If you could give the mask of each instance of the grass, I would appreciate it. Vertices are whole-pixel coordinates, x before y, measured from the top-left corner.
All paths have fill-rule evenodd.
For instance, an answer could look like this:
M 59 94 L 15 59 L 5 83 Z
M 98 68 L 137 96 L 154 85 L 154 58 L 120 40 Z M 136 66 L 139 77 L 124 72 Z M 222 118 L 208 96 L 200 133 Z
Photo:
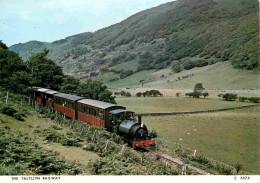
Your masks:
M 216 109 L 234 107 L 238 106 L 242 106 L 251 104 L 252 103 L 238 102 L 230 102 L 221 100 L 202 98 L 199 99 L 182 97 L 177 98 L 175 97 L 128 97 L 130 98 L 122 97 L 117 97 L 116 100 L 117 104 L 124 106 L 129 110 L 131 110 L 137 113 L 146 113 L 167 112 L 188 111 L 194 111 L 203 110 Z
M 1 119 L 6 122 L 6 125 L 10 127 L 13 132 L 21 131 L 25 133 L 28 133 L 30 137 L 34 138 L 37 143 L 43 148 L 48 150 L 52 150 L 57 152 L 61 154 L 60 155 L 66 159 L 79 161 L 85 168 L 86 166 L 84 174 L 88 174 L 88 162 L 91 160 L 99 159 L 98 155 L 92 152 L 83 150 L 83 149 L 79 147 L 75 147 L 63 146 L 61 144 L 57 143 L 51 143 L 50 145 L 42 144 L 43 140 L 45 139 L 37 134 L 33 133 L 35 129 L 39 129 L 42 130 L 47 128 L 55 124 L 59 126 L 59 125 L 55 123 L 44 118 L 39 118 L 36 113 L 31 113 L 31 115 L 27 117 L 25 122 L 22 122 L 8 116 L 0 113 L 0 119 Z M 61 133 L 65 133 L 67 129 L 65 129 L 58 131 Z
M 143 79 L 145 81 L 144 88 L 158 88 L 181 89 L 192 89 L 196 83 L 203 83 L 204 88 L 225 89 L 259 89 L 260 84 L 259 75 L 259 71 L 250 71 L 234 69 L 229 62 L 220 62 L 215 64 L 199 68 L 194 68 L 190 70 L 185 70 L 179 73 L 172 73 L 170 67 L 162 70 L 157 71 L 151 70 L 138 72 L 133 75 L 123 79 L 110 83 L 105 83 L 111 88 L 119 88 L 126 87 L 133 88 L 142 87 L 139 81 Z M 176 78 L 185 76 L 193 73 L 194 76 L 184 79 L 177 81 L 176 82 Z M 165 78 L 161 78 L 164 73 Z
M 168 141 L 177 142 L 192 150 L 196 149 L 198 153 L 203 155 L 226 163 L 232 165 L 239 163 L 243 164 L 243 169 L 251 174 L 259 174 L 260 172 L 259 160 L 260 136 L 260 127 L 259 123 L 260 119 L 260 106 L 248 109 L 242 109 L 222 112 L 186 115 L 155 117 L 144 117 L 143 120 L 150 130 L 154 129 L 158 132 L 159 138 L 163 138 Z

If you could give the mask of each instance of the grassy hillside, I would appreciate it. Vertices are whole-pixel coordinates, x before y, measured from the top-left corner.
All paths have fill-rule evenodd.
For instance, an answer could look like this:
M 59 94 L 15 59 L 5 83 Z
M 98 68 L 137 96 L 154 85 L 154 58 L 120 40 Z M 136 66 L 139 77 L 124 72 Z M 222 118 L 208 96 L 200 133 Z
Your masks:
M 111 82 L 106 82 L 114 78 L 119 78 L 119 74 L 109 73 L 104 74 L 99 76 L 96 78 L 101 79 L 111 88 L 127 88 L 125 87 L 134 88 L 159 88 L 182 89 L 193 89 L 196 83 L 203 83 L 203 86 L 207 89 L 259 89 L 260 84 L 259 75 L 259 71 L 249 71 L 238 69 L 234 69 L 229 62 L 220 62 L 215 64 L 203 67 L 197 67 L 190 70 L 186 70 L 179 73 L 174 73 L 170 67 L 157 71 L 155 70 L 143 71 L 135 73 L 129 77 Z M 144 80 L 144 86 L 141 85 L 140 80 Z
M 119 70 L 123 69 L 121 64 L 125 62 L 133 62 L 136 68 L 123 67 L 124 71 L 129 70 L 138 71 L 154 69 L 163 69 L 174 63 L 178 72 L 181 70 L 188 70 L 194 67 L 200 67 L 218 62 L 227 60 L 231 61 L 233 67 L 250 70 L 258 67 L 258 0 L 208 0 L 204 1 L 198 0 L 181 0 L 170 2 L 138 13 L 115 25 L 99 30 L 93 34 L 87 33 L 77 35 L 52 43 L 29 42 L 12 46 L 9 48 L 17 52 L 26 59 L 31 51 L 37 52 L 45 48 L 51 49 L 50 57 L 56 60 L 59 64 L 63 66 L 65 72 L 94 71 L 100 68 L 106 68 L 105 72 L 110 72 L 112 68 Z

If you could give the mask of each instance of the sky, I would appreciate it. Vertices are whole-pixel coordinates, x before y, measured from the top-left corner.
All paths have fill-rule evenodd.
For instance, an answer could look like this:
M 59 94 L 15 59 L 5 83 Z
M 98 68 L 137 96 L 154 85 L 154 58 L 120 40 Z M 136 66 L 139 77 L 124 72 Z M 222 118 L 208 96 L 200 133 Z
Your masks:
M 0 39 L 8 46 L 19 43 L 23 43 L 32 40 L 47 42 L 51 42 L 73 35 L 84 32 L 93 32 L 121 21 L 134 14 L 146 9 L 148 9 L 173 0 L 0 0 Z

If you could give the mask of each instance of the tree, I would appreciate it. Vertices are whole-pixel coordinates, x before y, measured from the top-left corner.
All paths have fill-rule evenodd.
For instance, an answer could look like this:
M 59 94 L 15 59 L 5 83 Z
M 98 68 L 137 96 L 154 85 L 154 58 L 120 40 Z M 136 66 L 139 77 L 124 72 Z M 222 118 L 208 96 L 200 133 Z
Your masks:
M 136 93 L 137 98 L 138 97 L 141 97 L 143 95 L 141 94 L 143 93 L 140 92 Z
M 2 40 L 0 40 L 0 48 L 6 49 L 7 51 L 8 48 L 5 43 L 2 42 Z
M 191 60 L 187 59 L 183 64 L 183 66 L 185 70 L 189 70 L 193 68 L 194 68 L 194 64 Z
M 108 90 L 106 85 L 103 85 L 103 82 L 99 80 L 97 80 L 87 79 L 85 82 L 80 84 L 77 89 L 77 95 L 88 98 L 96 100 L 98 100 L 111 103 L 116 103 L 114 99 L 116 98 L 112 96 L 112 92 L 111 92 Z
M 0 42 L 0 84 L 4 89 L 9 90 L 15 92 L 23 93 L 27 91 L 28 90 L 27 86 L 29 86 L 29 77 L 27 68 L 23 61 L 18 55 L 17 53 L 8 50 L 4 43 Z
M 227 94 L 225 94 L 222 96 L 223 100 L 230 101 L 234 101 L 238 98 L 237 95 L 238 94 L 225 93 Z
M 125 96 L 127 97 L 131 97 L 131 93 L 128 92 L 127 91 Z
M 217 97 L 218 95 L 219 99 L 221 99 L 223 95 L 224 94 L 218 94 Z
M 63 83 L 63 80 L 64 76 L 62 72 L 62 68 L 56 64 L 53 60 L 48 59 L 47 56 L 49 52 L 49 50 L 45 49 L 44 52 L 36 54 L 37 55 L 32 55 L 27 63 L 27 66 L 29 70 L 32 79 L 31 83 L 33 86 L 37 86 L 46 88 L 50 88 L 55 90 L 59 90 L 60 88 L 61 83 Z
M 73 77 L 69 76 L 65 76 L 64 82 L 63 83 L 60 89 L 61 92 L 72 94 L 76 94 L 77 92 L 77 87 L 79 86 L 80 82 L 79 80 Z
M 209 96 L 209 93 L 205 92 L 206 93 L 202 93 L 203 97 L 205 98 Z
M 194 86 L 194 90 L 192 91 L 197 92 L 201 93 L 205 88 L 204 89 L 202 83 L 198 83 Z
M 142 85 L 143 87 L 145 80 L 141 80 L 139 81 Z

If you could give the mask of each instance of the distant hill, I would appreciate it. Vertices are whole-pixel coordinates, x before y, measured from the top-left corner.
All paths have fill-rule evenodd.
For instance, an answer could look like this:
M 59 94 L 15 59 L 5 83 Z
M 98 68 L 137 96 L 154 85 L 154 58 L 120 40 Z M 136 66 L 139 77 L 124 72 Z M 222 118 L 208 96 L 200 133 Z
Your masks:
M 76 73 L 81 71 L 90 72 L 102 68 L 103 73 L 108 72 L 119 74 L 117 79 L 121 79 L 143 70 L 160 70 L 171 66 L 175 72 L 179 72 L 197 67 L 202 67 L 222 61 L 230 61 L 233 67 L 248 70 L 258 68 L 259 62 L 258 56 L 259 52 L 258 35 L 259 35 L 258 24 L 258 10 L 259 4 L 257 0 L 181 0 L 170 2 L 138 13 L 117 24 L 104 28 L 93 33 L 83 33 L 50 43 L 44 43 L 36 41 L 31 41 L 27 43 L 10 46 L 10 50 L 17 52 L 26 60 L 30 56 L 30 52 L 36 53 L 46 48 L 50 49 L 49 57 L 53 59 L 64 68 L 64 71 L 68 73 Z M 120 67 L 123 65 L 129 65 L 132 67 Z

